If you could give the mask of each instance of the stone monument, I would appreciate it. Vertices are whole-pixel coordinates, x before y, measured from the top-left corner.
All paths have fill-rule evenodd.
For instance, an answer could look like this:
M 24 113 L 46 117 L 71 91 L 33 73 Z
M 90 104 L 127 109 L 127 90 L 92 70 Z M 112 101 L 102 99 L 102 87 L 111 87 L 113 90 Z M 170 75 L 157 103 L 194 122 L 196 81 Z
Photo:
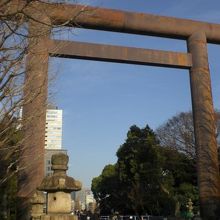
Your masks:
M 46 214 L 41 216 L 40 220 L 74 220 L 78 218 L 72 214 L 71 203 L 71 191 L 79 191 L 81 188 L 81 182 L 76 180 L 71 177 L 67 176 L 66 172 L 68 168 L 67 164 L 69 159 L 67 155 L 62 153 L 52 155 L 52 166 L 53 174 L 52 176 L 48 176 L 44 178 L 41 184 L 38 188 L 38 190 L 47 192 L 47 199 L 46 203 L 47 207 Z
M 45 202 L 45 198 L 43 192 L 39 191 L 36 191 L 33 195 L 30 202 L 31 202 L 31 216 L 32 220 L 40 220 L 42 215 L 44 214 L 43 211 L 44 206 Z

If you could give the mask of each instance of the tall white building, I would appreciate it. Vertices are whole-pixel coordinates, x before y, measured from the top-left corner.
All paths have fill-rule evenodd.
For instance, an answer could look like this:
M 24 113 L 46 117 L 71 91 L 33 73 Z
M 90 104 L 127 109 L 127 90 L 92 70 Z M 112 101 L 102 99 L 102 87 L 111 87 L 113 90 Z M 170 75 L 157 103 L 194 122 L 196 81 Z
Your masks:
M 61 149 L 62 147 L 62 110 L 58 109 L 55 107 L 51 107 L 47 109 L 46 115 L 46 119 L 45 138 L 45 149 Z
M 51 165 L 51 158 L 53 154 L 62 153 L 68 154 L 66 150 L 62 149 L 62 110 L 58 109 L 58 108 L 53 106 L 49 106 L 46 112 L 46 118 L 45 137 L 45 171 L 45 176 L 51 175 L 52 174 Z

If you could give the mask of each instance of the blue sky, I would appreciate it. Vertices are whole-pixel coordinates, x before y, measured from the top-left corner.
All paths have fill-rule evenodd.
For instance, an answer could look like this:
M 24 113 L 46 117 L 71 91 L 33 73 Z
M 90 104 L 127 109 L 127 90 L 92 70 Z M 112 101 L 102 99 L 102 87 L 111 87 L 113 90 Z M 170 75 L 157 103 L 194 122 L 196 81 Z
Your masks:
M 83 187 L 90 187 L 91 179 L 100 174 L 104 166 L 110 163 L 114 163 L 117 159 L 115 155 L 118 148 L 124 141 L 129 127 L 134 124 L 143 127 L 147 124 L 154 129 L 179 112 L 191 110 L 191 102 L 188 71 L 184 70 L 132 65 L 69 59 L 50 58 L 49 72 L 53 77 L 49 91 L 52 102 L 64 111 L 63 118 L 63 145 L 66 150 L 67 148 L 70 159 L 69 168 L 69 175 L 83 182 Z M 95 6 L 147 13 L 206 21 L 220 23 L 220 0 L 215 0 L 210 1 L 202 0 L 180 0 L 176 1 L 172 0 L 99 0 L 89 1 L 83 0 L 78 2 Z M 54 37 L 60 39 L 66 39 L 78 41 L 100 43 L 154 49 L 178 51 L 186 52 L 186 45 L 184 41 L 144 36 L 114 33 L 81 29 L 75 29 L 69 33 L 60 34 Z M 216 45 L 208 45 L 209 59 L 212 81 L 212 85 L 215 108 L 220 108 L 220 63 L 218 59 L 220 56 L 220 46 Z

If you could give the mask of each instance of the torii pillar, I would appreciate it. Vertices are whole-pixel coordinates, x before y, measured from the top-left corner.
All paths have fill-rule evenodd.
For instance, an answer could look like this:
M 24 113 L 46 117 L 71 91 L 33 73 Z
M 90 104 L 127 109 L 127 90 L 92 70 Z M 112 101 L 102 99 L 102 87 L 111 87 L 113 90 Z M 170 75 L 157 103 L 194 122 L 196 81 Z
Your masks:
M 216 133 L 214 114 L 213 102 L 212 100 L 211 83 L 209 68 L 206 36 L 204 32 L 198 32 L 191 35 L 188 40 L 188 50 L 192 55 L 192 66 L 190 70 L 190 80 L 194 123 L 194 127 L 196 146 L 197 169 L 200 203 L 201 216 L 203 216 L 205 220 L 217 220 L 220 216 L 220 209 L 219 211 L 220 203 L 219 199 L 220 197 L 220 190 L 219 192 L 220 182 L 218 160 Z
M 23 123 L 24 129 L 23 137 L 24 141 L 20 152 L 19 161 L 19 168 L 20 168 L 18 180 L 18 187 L 17 212 L 17 220 L 23 220 L 30 219 L 30 200 L 35 190 L 40 184 L 44 176 L 44 156 L 45 134 L 45 128 L 48 82 L 48 63 L 49 55 L 47 47 L 47 40 L 50 34 L 50 26 L 47 18 L 41 18 L 40 19 L 43 23 L 33 21 L 29 22 L 29 37 L 28 53 L 26 67 L 26 71 L 24 89 Z M 48 22 L 46 26 L 43 22 Z

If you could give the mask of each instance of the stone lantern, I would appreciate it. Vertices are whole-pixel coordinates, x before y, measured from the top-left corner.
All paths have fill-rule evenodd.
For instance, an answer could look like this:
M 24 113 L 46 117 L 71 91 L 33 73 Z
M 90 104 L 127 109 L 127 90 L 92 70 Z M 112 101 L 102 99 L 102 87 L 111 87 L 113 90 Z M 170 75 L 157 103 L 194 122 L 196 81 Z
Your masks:
M 52 170 L 54 171 L 52 176 L 48 176 L 44 178 L 41 184 L 38 188 L 38 190 L 47 192 L 47 214 L 40 219 L 47 220 L 56 220 L 54 219 L 64 220 L 62 219 L 69 220 L 76 219 L 76 216 L 71 215 L 72 210 L 71 203 L 71 192 L 73 191 L 77 191 L 81 189 L 81 184 L 79 181 L 75 180 L 71 177 L 67 176 L 66 172 L 68 168 L 67 165 L 69 160 L 67 155 L 62 153 L 58 153 L 58 154 L 53 155 L 51 160 L 52 164 Z
M 31 201 L 30 201 L 32 206 L 31 207 L 31 219 L 34 220 L 38 220 L 42 218 L 40 217 L 44 214 L 43 211 L 43 207 L 45 202 L 45 198 L 43 192 L 38 191 L 34 191 L 36 192 L 34 193 L 32 199 L 31 197 Z

